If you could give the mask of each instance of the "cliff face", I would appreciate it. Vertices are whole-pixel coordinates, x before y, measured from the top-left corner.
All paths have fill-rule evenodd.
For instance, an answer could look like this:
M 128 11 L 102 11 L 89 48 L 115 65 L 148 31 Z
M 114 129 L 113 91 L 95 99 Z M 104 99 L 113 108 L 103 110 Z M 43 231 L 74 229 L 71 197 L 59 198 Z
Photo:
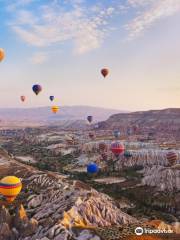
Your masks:
M 170 168 L 170 167 L 157 166 L 149 167 L 148 167 L 143 170 L 144 176 L 144 177 L 142 180 L 142 184 L 150 186 L 155 187 L 160 191 L 172 192 L 176 192 L 180 190 L 180 165 L 176 165 Z
M 148 132 L 149 131 L 155 135 L 163 133 L 171 133 L 176 134 L 176 137 L 180 138 L 180 110 L 179 108 L 175 109 L 171 108 L 173 109 L 156 110 L 127 113 L 122 113 L 113 115 L 107 120 L 99 123 L 99 128 L 102 129 L 112 129 L 119 128 L 126 131 L 128 127 L 137 126 L 139 129 L 140 133 Z

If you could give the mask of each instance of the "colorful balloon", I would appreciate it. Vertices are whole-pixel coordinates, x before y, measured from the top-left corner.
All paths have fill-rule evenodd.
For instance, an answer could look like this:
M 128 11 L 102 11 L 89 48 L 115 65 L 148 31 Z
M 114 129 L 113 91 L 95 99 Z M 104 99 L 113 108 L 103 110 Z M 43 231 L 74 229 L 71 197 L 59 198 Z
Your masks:
M 5 197 L 8 202 L 13 202 L 14 200 L 20 192 L 22 188 L 22 184 L 20 179 L 14 176 L 8 176 L 1 179 L 0 184 L 0 193 Z
M 120 131 L 118 130 L 114 130 L 114 136 L 115 138 L 119 138 L 120 136 Z
M 176 164 L 178 158 L 178 154 L 175 152 L 171 151 L 169 152 L 168 152 L 166 156 L 170 166 L 172 166 Z
M 2 61 L 5 57 L 5 53 L 3 49 L 1 47 L 0 50 L 0 61 Z
M 54 100 L 54 96 L 50 96 L 49 98 L 51 102 L 52 101 Z
M 37 96 L 42 90 L 42 89 L 41 85 L 37 84 L 36 84 L 34 85 L 33 85 L 32 89 Z
M 87 119 L 89 123 L 92 123 L 93 119 L 93 116 L 88 116 Z
M 107 152 L 104 152 L 101 154 L 102 160 L 106 161 L 108 159 L 108 155 Z
M 59 111 L 59 107 L 57 106 L 52 106 L 51 110 L 52 110 L 53 113 L 57 113 Z
M 129 127 L 127 130 L 127 135 L 130 136 L 131 134 L 131 129 Z
M 139 129 L 137 125 L 134 125 L 133 127 L 133 131 L 136 135 L 138 133 Z
M 128 151 L 125 151 L 124 153 L 124 157 L 127 158 L 127 159 L 132 157 L 132 153 Z
M 100 142 L 99 145 L 99 150 L 103 152 L 107 150 L 107 146 L 105 142 Z
M 89 136 L 92 140 L 95 136 L 95 133 L 93 132 L 89 132 Z
M 104 78 L 109 74 L 109 70 L 107 68 L 103 68 L 102 70 L 101 68 L 101 74 L 102 74 Z
M 114 155 L 118 156 L 123 153 L 125 149 L 123 144 L 122 144 L 118 141 L 114 142 L 111 144 L 111 150 L 114 154 Z
M 89 163 L 91 164 L 88 164 L 87 168 L 87 172 L 91 174 L 94 174 L 98 172 L 99 170 L 99 166 L 98 168 L 97 164 L 93 163 Z
M 23 103 L 26 99 L 26 97 L 25 96 L 21 96 L 20 98 Z

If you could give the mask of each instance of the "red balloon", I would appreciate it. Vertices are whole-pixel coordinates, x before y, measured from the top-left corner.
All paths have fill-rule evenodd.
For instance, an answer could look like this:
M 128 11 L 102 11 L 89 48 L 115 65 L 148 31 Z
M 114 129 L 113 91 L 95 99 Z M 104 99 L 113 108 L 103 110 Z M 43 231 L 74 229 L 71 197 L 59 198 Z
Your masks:
M 90 131 L 89 136 L 92 140 L 95 136 L 95 133 L 91 132 Z
M 99 149 L 100 151 L 104 151 L 107 150 L 107 146 L 105 142 L 100 142 L 99 145 Z
M 111 144 L 111 150 L 115 155 L 119 155 L 123 153 L 125 149 L 124 145 L 122 144 L 118 141 L 114 142 Z
M 101 73 L 104 77 L 104 78 L 109 74 L 109 70 L 107 68 L 103 68 L 101 71 Z
M 23 103 L 26 99 L 26 97 L 25 96 L 21 96 L 20 98 Z
M 170 166 L 172 166 L 176 164 L 178 157 L 177 153 L 172 151 L 171 151 L 169 152 L 168 152 L 166 156 Z

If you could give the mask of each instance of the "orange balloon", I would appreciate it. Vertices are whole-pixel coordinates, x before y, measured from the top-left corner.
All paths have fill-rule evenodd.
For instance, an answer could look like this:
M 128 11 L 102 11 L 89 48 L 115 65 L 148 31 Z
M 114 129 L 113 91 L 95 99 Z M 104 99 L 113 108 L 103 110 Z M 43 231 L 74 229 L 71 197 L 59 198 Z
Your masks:
M 52 106 L 51 110 L 52 110 L 53 113 L 57 113 L 59 111 L 59 107 L 57 106 Z
M 2 61 L 4 59 L 5 55 L 5 53 L 3 49 L 1 47 L 0 49 L 0 61 Z

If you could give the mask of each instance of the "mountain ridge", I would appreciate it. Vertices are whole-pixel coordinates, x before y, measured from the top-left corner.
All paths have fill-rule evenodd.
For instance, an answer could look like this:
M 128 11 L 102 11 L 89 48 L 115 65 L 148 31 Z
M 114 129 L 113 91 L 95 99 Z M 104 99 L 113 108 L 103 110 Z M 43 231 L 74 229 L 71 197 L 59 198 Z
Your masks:
M 0 108 L 0 115 L 1 125 L 8 125 L 8 123 L 15 125 L 20 122 L 21 123 L 25 124 L 34 123 L 43 125 L 47 125 L 50 123 L 59 121 L 80 120 L 86 121 L 87 116 L 89 115 L 93 115 L 95 123 L 96 122 L 101 121 L 106 119 L 113 114 L 118 113 L 123 111 L 113 109 L 89 106 L 84 106 L 76 105 L 74 106 L 64 106 L 60 107 L 60 109 L 58 113 L 54 114 L 51 112 L 51 106 L 44 107 L 26 108 Z

